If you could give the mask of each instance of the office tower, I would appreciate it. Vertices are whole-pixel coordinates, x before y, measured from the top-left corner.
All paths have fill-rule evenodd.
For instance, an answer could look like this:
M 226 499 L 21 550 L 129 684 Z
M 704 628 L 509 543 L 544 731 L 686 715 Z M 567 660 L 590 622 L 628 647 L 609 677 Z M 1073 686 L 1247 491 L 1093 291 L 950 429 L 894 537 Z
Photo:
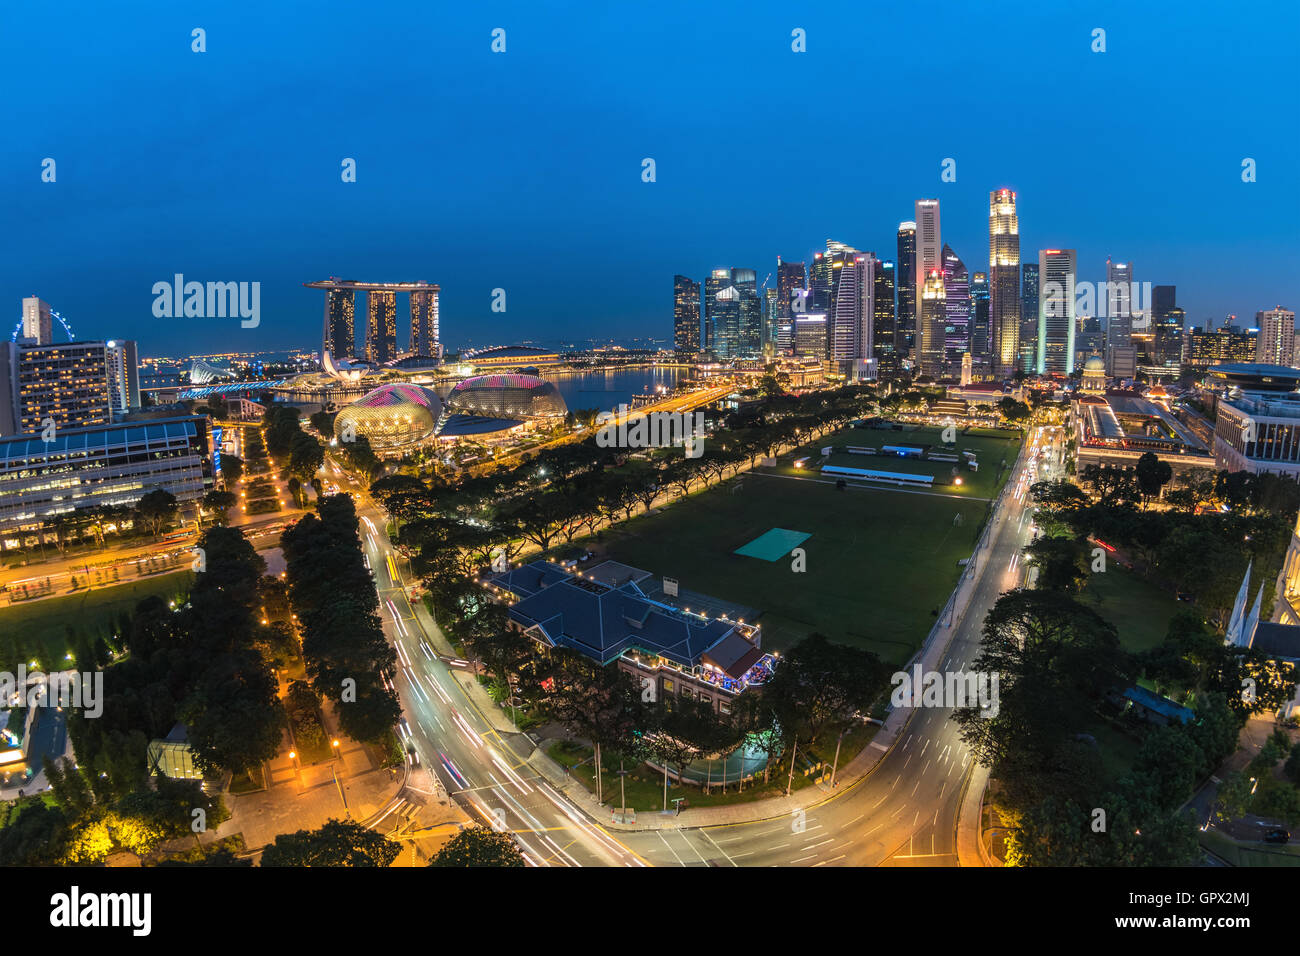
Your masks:
M 1097 295 L 1097 309 L 1105 309 L 1104 314 L 1107 318 L 1105 355 L 1106 373 L 1115 379 L 1132 379 L 1136 373 L 1136 349 L 1132 343 L 1133 325 L 1132 304 L 1133 280 L 1133 263 L 1114 262 L 1108 257 L 1106 265 L 1107 277 L 1104 295 Z
M 1035 370 L 1037 361 L 1038 312 L 1039 306 L 1039 265 L 1035 262 L 1024 262 L 1021 266 L 1021 315 L 1019 350 L 1021 369 L 1030 373 Z
M 20 433 L 40 434 L 51 421 L 57 430 L 111 423 L 112 415 L 106 343 L 102 341 L 39 345 L 22 342 L 7 342 L 0 346 L 0 381 L 6 393 L 0 400 L 0 435 Z
M 396 292 L 370 290 L 367 293 L 368 318 L 366 333 L 366 359 L 376 364 L 383 364 L 397 357 L 396 333 Z
M 1189 335 L 1188 357 L 1184 364 L 1196 367 L 1206 367 L 1226 363 L 1252 363 L 1258 360 L 1257 333 L 1226 324 L 1221 329 L 1212 331 L 1192 329 Z
M 763 330 L 762 298 L 758 295 L 755 271 L 751 269 L 733 269 L 733 283 L 740 295 L 739 308 L 739 322 L 736 338 L 735 357 L 746 358 L 756 358 L 762 355 Z
M 1154 337 L 1154 364 L 1165 366 L 1176 365 L 1180 362 L 1185 314 L 1176 304 L 1176 287 L 1172 285 L 1159 285 L 1152 288 L 1151 315 L 1152 330 Z
M 798 296 L 808 288 L 804 262 L 786 262 L 778 260 L 777 278 L 778 308 L 776 315 L 776 343 L 778 348 L 786 349 L 793 347 L 794 326 L 792 319 L 795 307 L 807 307 L 803 300 L 795 301 Z
M 769 346 L 774 350 L 777 344 L 777 317 L 779 310 L 779 291 L 777 287 L 772 287 L 764 289 L 763 302 L 763 339 L 762 343 L 765 356 L 768 352 Z
M 1068 376 L 1074 369 L 1076 323 L 1075 308 L 1076 250 L 1047 249 L 1039 251 L 1039 268 L 1040 284 L 1037 354 L 1037 373 L 1042 374 L 1055 374 Z
M 828 337 L 827 328 L 827 315 L 805 312 L 794 314 L 794 338 L 796 355 L 814 358 L 825 362 Z
M 897 339 L 895 294 L 896 284 L 896 268 L 894 262 L 886 260 L 878 263 L 875 277 L 872 355 L 881 367 L 897 369 L 896 343 Z
M 356 347 L 354 318 L 355 310 L 355 291 L 351 289 L 327 288 L 325 302 L 323 351 L 330 352 L 334 358 L 356 358 Z
M 873 367 L 870 363 L 873 339 L 875 276 L 877 261 L 872 253 L 861 253 L 854 250 L 829 253 L 833 258 L 834 282 L 833 310 L 828 331 L 827 358 L 840 364 L 841 370 L 852 377 L 872 377 Z
M 109 384 L 110 411 L 112 419 L 119 420 L 127 412 L 141 405 L 139 382 L 137 344 L 133 341 L 125 340 L 111 340 L 106 343 L 106 372 Z
M 998 375 L 1010 375 L 1018 366 L 1023 367 L 1021 340 L 1023 336 L 1023 302 L 1016 194 L 1007 188 L 989 192 L 989 307 L 990 349 L 993 354 L 993 365 Z
M 1255 362 L 1291 367 L 1295 365 L 1294 343 L 1295 335 L 1295 313 L 1278 305 L 1272 310 L 1257 312 L 1256 319 L 1258 330 Z
M 831 257 L 822 253 L 815 253 L 809 272 L 809 293 L 807 305 L 808 311 L 819 314 L 829 314 L 831 308 L 833 275 Z
M 704 312 L 704 349 L 716 352 L 717 348 L 719 316 L 724 309 L 724 304 L 718 302 L 718 294 L 723 290 L 731 287 L 731 269 L 714 269 L 706 278 L 703 304 Z
M 51 307 L 36 296 L 32 296 L 22 299 L 22 338 L 29 340 L 34 344 L 45 345 L 53 342 Z
M 674 275 L 674 346 L 677 351 L 689 353 L 701 351 L 700 283 L 682 275 Z
M 895 285 L 898 304 L 896 319 L 896 350 L 900 358 L 909 358 L 914 354 L 916 325 L 916 222 L 906 221 L 900 223 L 897 235 L 897 273 Z
M 990 288 L 988 274 L 984 272 L 977 272 L 972 275 L 970 287 L 971 303 L 971 345 L 969 353 L 975 361 L 987 362 L 992 360 L 992 335 L 990 319 L 991 313 Z M 1017 291 L 1016 299 L 1018 316 L 1019 295 Z
M 415 356 L 432 357 L 441 357 L 441 347 L 439 339 L 439 316 L 438 293 L 436 289 L 413 291 L 409 293 L 411 325 L 410 353 Z
M 930 272 L 921 290 L 919 305 L 917 336 L 917 366 L 921 374 L 929 375 L 937 379 L 941 376 L 944 362 L 945 334 L 947 320 L 944 282 L 941 270 L 935 266 Z
M 1099 317 L 1091 315 L 1077 315 L 1075 350 L 1075 366 L 1081 368 L 1089 357 L 1096 356 L 1100 357 L 1105 345 L 1104 332 Z
M 922 343 L 924 319 L 921 306 L 924 288 L 933 273 L 942 271 L 939 208 L 939 201 L 931 199 L 915 201 L 915 221 L 916 225 L 915 244 L 915 277 L 918 326 L 916 335 L 918 352 L 924 351 L 925 347 Z M 932 362 L 934 356 L 930 355 L 920 361 Z
M 969 273 L 963 262 L 946 243 L 941 252 L 942 272 L 944 277 L 946 322 L 945 333 L 945 361 L 954 364 L 960 361 L 960 356 L 970 350 L 971 300 L 969 288 Z

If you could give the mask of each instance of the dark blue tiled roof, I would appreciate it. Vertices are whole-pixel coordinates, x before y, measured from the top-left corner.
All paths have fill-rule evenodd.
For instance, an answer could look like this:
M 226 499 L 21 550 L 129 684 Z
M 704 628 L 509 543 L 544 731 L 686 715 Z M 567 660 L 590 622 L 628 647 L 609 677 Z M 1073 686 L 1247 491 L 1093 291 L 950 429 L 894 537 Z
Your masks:
M 734 624 L 718 620 L 707 621 L 646 599 L 634 584 L 629 583 L 617 588 L 572 576 L 549 562 L 538 561 L 495 576 L 492 583 L 514 593 L 521 599 L 509 609 L 511 618 L 525 627 L 538 626 L 554 644 L 571 648 L 605 664 L 634 647 L 652 652 L 686 667 L 699 665 L 704 654 L 719 645 L 719 656 L 727 662 L 745 657 L 728 637 L 740 637 Z
M 1136 685 L 1124 691 L 1124 696 L 1130 700 L 1149 710 L 1159 713 L 1168 718 L 1178 720 L 1184 724 L 1190 722 L 1194 715 L 1193 711 L 1167 698 L 1154 693 L 1143 687 Z

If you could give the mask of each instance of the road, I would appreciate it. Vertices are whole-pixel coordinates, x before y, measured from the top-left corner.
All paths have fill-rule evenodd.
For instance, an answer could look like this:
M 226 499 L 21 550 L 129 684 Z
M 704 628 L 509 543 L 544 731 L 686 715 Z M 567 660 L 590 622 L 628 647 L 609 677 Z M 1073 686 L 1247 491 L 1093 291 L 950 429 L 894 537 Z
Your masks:
M 402 734 L 417 751 L 422 765 L 433 771 L 443 789 L 477 822 L 513 832 L 532 865 L 576 866 L 605 865 L 635 866 L 644 864 L 620 842 L 585 817 L 524 762 L 534 745 L 522 734 L 500 734 L 470 698 L 436 650 L 440 643 L 428 633 L 436 626 L 422 608 L 418 614 L 408 599 L 402 569 L 405 559 L 391 547 L 384 529 L 386 516 L 360 485 L 329 459 L 325 467 L 332 480 L 357 496 L 363 549 L 375 577 L 384 629 L 397 651 L 399 661 L 396 682 L 405 722 Z
M 399 556 L 387 541 L 382 509 L 332 460 L 325 466 L 338 485 L 358 494 L 363 545 L 375 574 L 387 632 L 400 657 L 398 688 L 411 737 L 425 765 L 433 768 L 442 784 L 471 815 L 514 831 L 532 863 L 556 865 L 677 865 L 681 866 L 826 865 L 956 865 L 956 821 L 971 759 L 946 708 L 918 708 L 895 745 L 870 774 L 807 811 L 803 817 L 724 826 L 618 832 L 617 838 L 589 821 L 554 789 L 529 772 L 522 757 L 533 748 L 526 736 L 497 733 L 434 652 L 428 631 L 435 626 L 422 612 L 418 619 L 402 585 Z M 1009 480 L 1013 484 L 990 532 L 990 546 L 976 574 L 975 592 L 942 660 L 942 671 L 966 669 L 977 656 L 984 615 L 1002 593 L 1021 584 L 1025 571 L 1022 550 L 1034 534 L 1027 488 L 1035 480 L 1060 476 L 1065 434 L 1059 427 L 1037 427 L 1029 433 L 1030 448 Z M 854 493 L 889 494 L 887 489 L 859 488 Z

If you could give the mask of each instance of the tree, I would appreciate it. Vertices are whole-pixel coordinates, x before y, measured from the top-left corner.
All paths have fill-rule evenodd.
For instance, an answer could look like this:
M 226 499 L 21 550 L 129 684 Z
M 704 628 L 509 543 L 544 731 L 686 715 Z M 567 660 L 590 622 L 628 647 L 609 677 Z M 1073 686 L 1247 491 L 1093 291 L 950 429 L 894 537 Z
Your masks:
M 469 826 L 462 830 L 443 846 L 430 862 L 429 866 L 438 867 L 521 867 L 526 865 L 523 855 L 515 841 L 509 834 L 501 833 L 479 826 Z
M 322 866 L 389 867 L 400 853 L 401 845 L 355 822 L 331 819 L 322 827 L 314 831 L 300 830 L 292 834 L 282 834 L 263 851 L 261 865 L 265 867 L 318 867 Z
M 1139 458 L 1135 467 L 1135 475 L 1137 483 L 1145 501 L 1158 496 L 1161 490 L 1172 478 L 1172 469 L 1169 463 L 1162 461 L 1153 452 L 1146 452 Z
M 300 483 L 309 482 L 324 463 L 324 447 L 319 440 L 301 430 L 291 438 L 289 453 L 289 472 L 299 479 Z
M 236 504 L 237 500 L 236 496 L 228 491 L 214 489 L 206 493 L 203 499 L 203 510 L 213 513 L 218 524 L 225 525 L 230 508 Z
M 889 670 L 873 652 L 830 642 L 823 634 L 813 633 L 793 647 L 762 692 L 783 728 L 796 734 L 806 744 L 814 744 L 825 730 L 839 732 L 848 726 L 860 715 L 864 715 L 888 686 Z
M 1063 593 L 1075 593 L 1087 578 L 1089 569 L 1088 554 L 1085 542 L 1077 538 L 1062 536 L 1044 536 L 1033 541 L 1024 549 L 1030 563 L 1040 569 L 1036 587 Z
M 145 493 L 136 504 L 134 509 L 136 520 L 142 523 L 156 537 L 169 526 L 177 511 L 177 500 L 174 495 L 163 489 L 155 489 Z
M 244 472 L 244 463 L 242 458 L 233 455 L 223 454 L 221 458 L 221 471 L 228 486 L 232 487 L 239 482 Z

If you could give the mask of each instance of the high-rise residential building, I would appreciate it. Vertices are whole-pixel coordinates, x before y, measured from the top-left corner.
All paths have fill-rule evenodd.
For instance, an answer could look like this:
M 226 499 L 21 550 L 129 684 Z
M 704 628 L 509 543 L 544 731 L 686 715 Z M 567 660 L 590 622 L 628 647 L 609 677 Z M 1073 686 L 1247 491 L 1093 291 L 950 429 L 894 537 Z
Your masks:
M 1039 251 L 1039 269 L 1040 283 L 1037 353 L 1037 373 L 1042 374 L 1070 375 L 1074 368 L 1076 324 L 1075 307 L 1076 250 L 1047 249 Z
M 367 292 L 368 322 L 367 321 L 366 360 L 376 364 L 382 364 L 397 358 L 396 309 L 396 292 L 371 290 Z
M 113 419 L 108 368 L 107 345 L 102 341 L 39 345 L 22 342 L 0 342 L 0 436 L 21 433 L 42 433 L 51 422 L 56 430 L 107 424 Z
M 700 283 L 682 275 L 674 275 L 674 347 L 678 352 L 693 353 L 700 352 L 701 346 Z
M 984 272 L 977 272 L 972 275 L 970 285 L 971 305 L 971 340 L 970 351 L 973 361 L 990 362 L 992 358 L 992 341 L 990 287 L 988 274 Z M 1016 300 L 1018 307 L 1019 297 L 1017 293 Z
M 1117 379 L 1132 379 L 1136 373 L 1136 348 L 1133 344 L 1133 264 L 1116 262 L 1108 257 L 1106 265 L 1107 275 L 1105 294 L 1096 296 L 1098 308 L 1105 308 L 1106 322 L 1105 368 L 1108 375 Z
M 955 365 L 970 348 L 971 304 L 969 273 L 964 263 L 946 243 L 941 252 L 941 267 L 945 288 L 945 362 Z
M 922 288 L 918 304 L 918 318 L 916 364 L 921 374 L 929 375 L 937 379 L 942 376 L 945 353 L 945 335 L 947 319 L 944 282 L 942 271 L 936 266 L 930 272 Z
M 881 367 L 897 369 L 896 345 L 897 340 L 895 292 L 896 286 L 896 264 L 887 260 L 878 263 L 875 276 L 872 354 Z
M 998 374 L 1007 376 L 1019 366 L 1023 368 L 1021 340 L 1023 336 L 1023 298 L 1016 198 L 1015 192 L 1005 188 L 989 192 L 989 321 L 993 364 Z
M 113 419 L 118 420 L 133 408 L 139 408 L 141 404 L 139 381 L 137 345 L 135 341 L 123 340 L 111 340 L 106 343 L 107 378 L 109 382 L 110 412 Z
M 411 323 L 410 354 L 417 356 L 437 358 L 441 356 L 441 348 L 439 336 L 439 311 L 437 286 L 430 289 L 413 291 L 409 295 L 409 303 Z
M 916 223 L 911 221 L 900 222 L 897 237 L 897 273 L 895 282 L 897 299 L 896 328 L 896 350 L 900 358 L 908 358 L 914 355 L 916 326 Z
M 355 334 L 355 291 L 351 289 L 331 288 L 326 290 L 324 324 L 323 351 L 328 351 L 336 358 L 355 358 L 357 353 Z
M 22 337 L 38 345 L 51 344 L 53 340 L 51 307 L 38 297 L 32 296 L 22 299 Z
M 808 306 L 803 297 L 808 287 L 804 262 L 787 262 L 778 260 L 777 277 L 778 306 L 776 316 L 776 344 L 779 349 L 793 348 L 794 327 L 792 318 L 795 308 Z
M 1021 268 L 1021 318 L 1019 342 L 1020 368 L 1026 372 L 1035 371 L 1037 362 L 1038 316 L 1040 294 L 1039 267 L 1038 262 L 1023 262 Z
M 917 321 L 916 343 L 919 365 L 922 361 L 933 366 L 933 354 L 922 359 L 920 355 L 927 347 L 922 341 L 924 330 L 922 303 L 924 288 L 934 271 L 942 274 L 939 203 L 938 199 L 915 200 L 915 274 Z M 939 373 L 931 372 L 937 377 Z M 937 346 L 942 350 L 942 344 Z
M 1164 366 L 1173 366 L 1180 364 L 1185 320 L 1185 312 L 1176 305 L 1176 287 L 1172 285 L 1161 285 L 1152 287 L 1151 316 L 1151 323 L 1154 336 L 1154 364 Z
M 1295 313 L 1278 305 L 1271 310 L 1258 312 L 1256 316 L 1258 331 L 1256 346 L 1256 362 L 1285 366 L 1296 366 L 1294 345 L 1295 339 Z

